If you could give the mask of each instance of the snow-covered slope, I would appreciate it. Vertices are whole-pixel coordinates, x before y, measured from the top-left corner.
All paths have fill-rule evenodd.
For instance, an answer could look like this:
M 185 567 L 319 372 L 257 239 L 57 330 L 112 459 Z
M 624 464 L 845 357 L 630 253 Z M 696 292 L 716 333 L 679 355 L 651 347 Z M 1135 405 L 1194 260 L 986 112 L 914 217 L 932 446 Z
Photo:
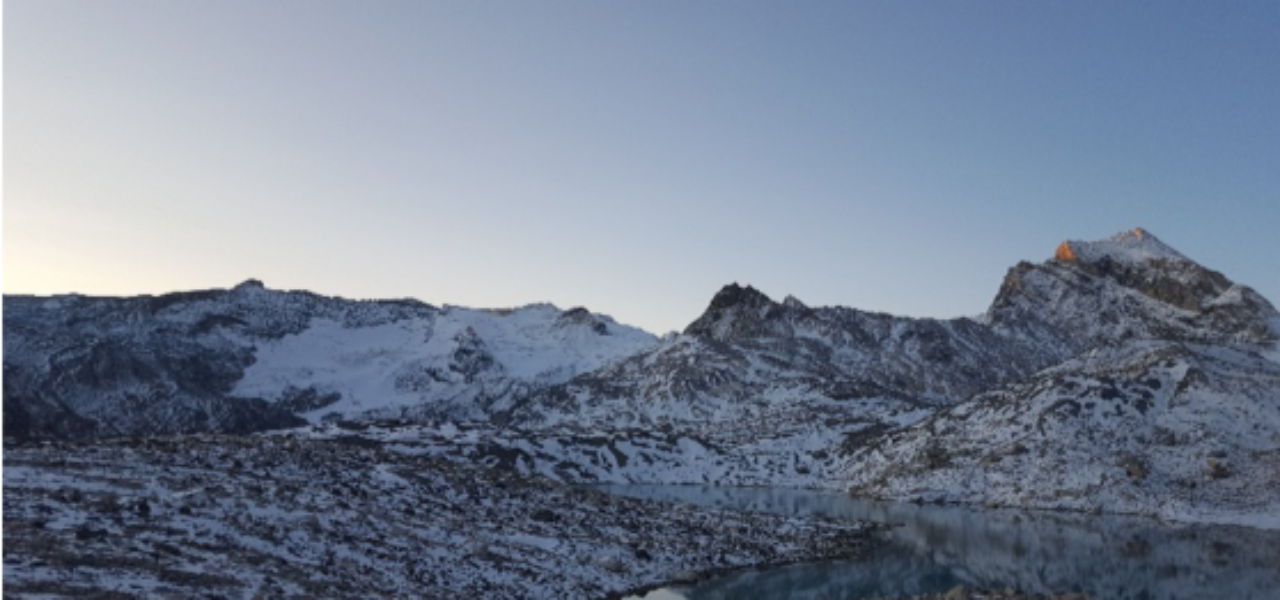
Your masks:
M 888 431 L 851 450 L 847 472 L 856 492 L 869 495 L 1162 515 L 1169 518 L 1231 522 L 1280 527 L 1280 379 L 1276 348 L 1277 311 L 1257 293 L 1189 260 L 1140 229 L 1102 242 L 1063 244 L 1050 262 L 1014 267 L 986 318 L 998 332 L 1074 350 L 1073 357 L 1024 379 L 1007 382 L 910 427 Z
M 741 568 L 857 555 L 870 547 L 868 528 L 852 522 L 657 505 L 464 462 L 390 452 L 349 438 L 319 441 L 280 436 L 191 436 L 6 447 L 4 455 L 4 596 L 23 598 L 618 598 L 629 590 Z
M 519 435 L 490 437 L 533 469 L 565 479 L 842 487 L 873 495 L 1164 515 L 1168 517 L 1280 526 L 1264 515 L 1280 513 L 1280 380 L 1275 309 L 1254 291 L 1192 261 L 1139 229 L 1097 243 L 1070 242 L 1050 261 L 1014 267 L 982 320 L 905 319 L 842 308 L 810 308 L 792 298 L 778 304 L 751 287 L 727 286 L 685 332 L 644 353 L 527 396 L 506 417 L 524 429 Z
M 562 312 L 551 305 L 542 304 L 504 311 L 480 310 L 450 307 L 428 315 L 374 326 L 354 328 L 320 317 L 299 333 L 257 343 L 256 361 L 232 391 L 237 396 L 287 400 L 302 393 L 335 400 L 304 412 L 313 421 L 327 414 L 347 418 L 395 418 L 425 412 L 477 419 L 517 397 L 595 369 L 654 345 L 657 338 L 640 330 L 624 326 L 580 308 Z
M 1280 366 L 1247 351 L 1152 341 L 1120 348 L 1101 348 L 1020 382 L 943 411 L 915 427 L 885 436 L 855 452 L 849 474 L 855 491 L 883 496 L 1095 511 L 1144 513 L 1200 521 L 1240 522 L 1280 527 Z
M 973 319 L 938 320 L 905 318 L 838 307 L 809 308 L 792 297 L 779 304 L 753 288 L 733 284 L 719 291 L 704 314 L 680 335 L 667 338 L 661 344 L 608 367 L 579 376 L 523 399 L 511 412 L 510 421 L 532 426 L 648 427 L 684 423 L 735 423 L 771 415 L 770 425 L 785 431 L 788 422 L 809 423 L 821 416 L 831 428 L 852 431 L 883 423 L 899 424 L 920 418 L 935 406 L 952 404 L 998 383 L 1025 376 L 1062 358 L 1055 350 L 1003 336 Z
M 1096 263 L 1104 259 L 1132 265 L 1146 263 L 1151 261 L 1192 262 L 1186 257 L 1142 228 L 1136 228 L 1132 230 L 1119 233 L 1106 240 L 1092 242 L 1082 241 L 1066 241 L 1060 244 L 1055 254 L 1055 259 L 1062 261 L 1076 261 L 1086 263 Z
M 1066 242 L 1058 248 L 1055 258 L 1040 264 L 1021 263 L 1011 269 L 984 319 L 998 332 L 1008 336 L 1032 340 L 1040 346 L 1056 347 L 1070 356 L 1098 345 L 1121 344 L 1130 340 L 1155 339 L 1215 344 L 1245 344 L 1264 347 L 1276 342 L 1275 308 L 1251 288 L 1233 283 L 1221 274 L 1183 257 L 1149 233 L 1143 232 L 1119 235 L 1105 242 Z
M 207 431 L 241 432 L 303 424 L 308 419 L 412 416 L 415 412 L 476 415 L 519 396 L 607 364 L 657 343 L 656 337 L 579 308 L 563 312 L 547 304 L 508 310 L 441 309 L 412 300 L 356 301 L 268 289 L 251 280 L 231 289 L 124 298 L 6 296 L 4 300 L 4 401 L 6 438 L 68 438 Z
M 300 292 L 277 292 L 252 281 L 230 289 L 135 298 L 5 297 L 5 429 L 7 437 L 83 437 L 214 430 L 243 431 L 344 419 L 432 423 L 468 421 L 469 437 L 405 440 L 405 449 L 487 460 L 569 481 L 661 481 L 853 487 L 866 494 L 1158 514 L 1199 519 L 1246 520 L 1279 508 L 1275 464 L 1280 453 L 1280 313 L 1256 292 L 1194 262 L 1141 228 L 1097 242 L 1064 242 L 1049 261 L 1012 267 L 986 314 L 977 319 L 910 319 L 837 307 L 810 307 L 790 296 L 779 303 L 749 286 L 727 285 L 683 333 L 660 339 L 579 308 L 563 312 L 546 304 L 501 311 L 434 307 L 414 301 L 355 302 Z

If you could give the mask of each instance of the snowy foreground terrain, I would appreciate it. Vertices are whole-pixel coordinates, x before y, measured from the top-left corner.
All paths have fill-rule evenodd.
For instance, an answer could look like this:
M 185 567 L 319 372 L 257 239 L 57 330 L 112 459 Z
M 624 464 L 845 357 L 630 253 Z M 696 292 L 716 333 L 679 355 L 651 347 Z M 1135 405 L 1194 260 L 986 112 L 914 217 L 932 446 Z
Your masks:
M 1256 292 L 1194 262 L 1140 228 L 1097 242 L 1063 242 L 1049 260 L 1012 266 L 987 312 L 976 318 L 918 319 L 771 298 L 749 286 L 727 285 L 683 332 L 660 338 L 581 308 L 562 310 L 546 304 L 499 310 L 436 307 L 413 300 L 356 301 L 267 288 L 253 279 L 231 289 L 124 298 L 6 296 L 4 300 L 5 583 L 35 594 L 49 585 L 101 590 L 113 586 L 179 596 L 191 572 L 236 596 L 278 589 L 287 594 L 345 595 L 357 589 L 424 592 L 592 597 L 715 569 L 804 559 L 859 550 L 833 543 L 863 535 L 832 524 L 770 521 L 764 517 L 664 510 L 600 496 L 571 486 L 593 483 L 680 483 L 824 488 L 889 499 L 1149 515 L 1171 520 L 1280 527 L 1280 313 Z
M 292 436 L 244 437 L 192 436 L 73 445 L 57 443 L 4 450 L 4 592 L 6 597 L 263 597 L 603 598 L 633 589 L 739 567 L 850 556 L 868 549 L 867 530 L 854 523 L 667 506 L 622 498 L 471 464 L 383 451 L 355 436 L 319 441 Z

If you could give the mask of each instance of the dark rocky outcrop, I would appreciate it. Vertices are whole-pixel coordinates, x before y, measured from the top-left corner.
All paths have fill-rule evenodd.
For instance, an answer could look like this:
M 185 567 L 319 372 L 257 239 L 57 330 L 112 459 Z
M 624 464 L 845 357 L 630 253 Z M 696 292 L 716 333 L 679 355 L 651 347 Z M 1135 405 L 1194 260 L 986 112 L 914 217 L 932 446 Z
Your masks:
M 558 317 L 557 324 L 564 326 L 576 326 L 585 327 L 597 335 L 609 335 L 608 325 L 598 317 L 583 307 L 576 307 L 565 311 Z
M 787 309 L 749 285 L 744 287 L 734 283 L 723 287 L 713 298 L 705 313 L 683 330 L 686 335 L 699 336 L 722 342 L 743 341 L 770 335 L 788 335 L 789 331 L 781 318 Z
M 209 290 L 127 298 L 97 298 L 74 295 L 49 297 L 11 296 L 4 297 L 5 438 L 12 440 L 67 439 L 213 431 L 244 433 L 305 424 L 288 406 L 255 398 L 237 398 L 230 393 L 254 359 L 253 339 L 272 340 L 300 331 L 317 315 L 350 324 L 390 322 L 410 314 L 430 313 L 436 309 L 420 303 L 354 302 L 302 292 L 267 291 L 260 282 L 250 280 L 230 290 Z
M 450 370 L 463 376 L 467 383 L 472 383 L 478 375 L 495 367 L 496 362 L 485 346 L 484 342 L 473 328 L 468 327 L 454 337 L 454 349 L 450 357 L 449 366 Z
M 9 374 L 9 367 L 5 366 L 0 374 L 0 436 L 6 439 L 24 441 L 31 438 L 31 416 L 27 415 L 27 410 L 19 400 L 17 393 L 10 385 L 13 376 Z

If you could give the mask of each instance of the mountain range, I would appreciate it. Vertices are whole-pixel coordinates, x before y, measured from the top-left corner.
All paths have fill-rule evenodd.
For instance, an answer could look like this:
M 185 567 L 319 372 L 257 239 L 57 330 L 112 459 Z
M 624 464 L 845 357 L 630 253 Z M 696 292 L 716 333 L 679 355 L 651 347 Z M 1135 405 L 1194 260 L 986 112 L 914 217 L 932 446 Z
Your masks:
M 880 497 L 1154 514 L 1179 519 L 1243 522 L 1279 527 L 1280 458 L 1280 313 L 1261 295 L 1186 257 L 1143 229 L 1092 242 L 1064 241 L 1046 261 L 1013 266 L 983 316 L 945 320 L 908 318 L 841 307 L 811 307 L 790 296 L 778 302 L 750 286 L 727 285 L 683 332 L 661 338 L 581 308 L 563 310 L 544 304 L 501 310 L 437 307 L 413 300 L 355 301 L 266 288 L 253 279 L 230 289 L 125 298 L 5 296 L 4 301 L 4 433 L 6 440 L 71 439 L 308 427 L 318 438 L 350 431 L 418 452 L 491 462 L 564 480 L 790 485 L 837 488 Z

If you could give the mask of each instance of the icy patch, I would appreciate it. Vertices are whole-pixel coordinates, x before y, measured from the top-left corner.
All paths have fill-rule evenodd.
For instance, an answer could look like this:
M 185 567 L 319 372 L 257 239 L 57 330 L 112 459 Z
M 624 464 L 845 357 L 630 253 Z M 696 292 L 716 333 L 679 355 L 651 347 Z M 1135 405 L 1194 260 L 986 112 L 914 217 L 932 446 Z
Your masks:
M 431 332 L 430 322 L 420 318 L 371 327 L 347 328 L 331 319 L 314 319 L 309 328 L 298 334 L 258 344 L 257 360 L 248 370 L 232 392 L 236 396 L 279 399 L 288 388 L 314 388 L 322 393 L 336 393 L 341 395 L 339 403 L 316 410 L 310 416 L 318 419 L 319 413 L 338 412 L 356 412 L 412 403 L 421 398 L 397 389 L 395 385 L 396 373 L 405 363 L 429 358 L 429 347 L 422 342 Z
M 508 311 L 490 311 L 451 307 L 429 317 L 415 317 L 373 326 L 351 327 L 332 319 L 314 318 L 302 332 L 273 340 L 255 340 L 256 359 L 233 390 L 233 395 L 278 401 L 310 389 L 320 396 L 339 395 L 337 403 L 301 408 L 312 422 L 334 413 L 349 417 L 362 414 L 394 415 L 400 410 L 425 404 L 466 403 L 480 391 L 482 383 L 489 382 L 498 397 L 516 382 L 541 386 L 559 384 L 579 374 L 597 369 L 657 344 L 657 338 L 641 330 L 617 324 L 612 319 L 581 310 L 562 312 L 550 305 L 541 304 Z

